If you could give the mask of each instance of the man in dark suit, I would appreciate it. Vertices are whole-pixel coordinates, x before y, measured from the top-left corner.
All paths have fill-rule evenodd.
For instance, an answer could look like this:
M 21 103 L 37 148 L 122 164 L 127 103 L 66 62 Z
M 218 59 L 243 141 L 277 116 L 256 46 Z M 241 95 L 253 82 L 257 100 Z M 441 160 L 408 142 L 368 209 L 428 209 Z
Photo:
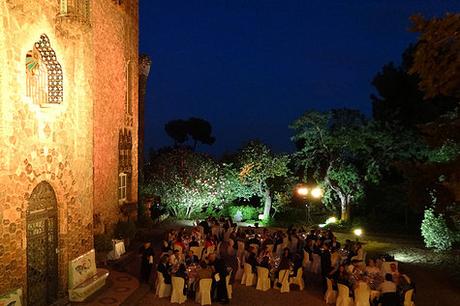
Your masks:
M 209 255 L 208 260 L 209 258 L 209 264 L 213 266 L 214 271 L 212 289 L 213 294 L 211 295 L 216 297 L 216 300 L 222 304 L 228 304 L 229 301 L 226 284 L 227 268 L 223 260 L 217 258 L 215 253 Z
M 168 262 L 168 255 L 164 255 L 165 256 L 162 256 L 159 265 L 158 263 L 157 271 L 161 273 L 162 273 L 164 280 L 166 284 L 171 284 L 171 279 L 170 270 L 171 266 Z

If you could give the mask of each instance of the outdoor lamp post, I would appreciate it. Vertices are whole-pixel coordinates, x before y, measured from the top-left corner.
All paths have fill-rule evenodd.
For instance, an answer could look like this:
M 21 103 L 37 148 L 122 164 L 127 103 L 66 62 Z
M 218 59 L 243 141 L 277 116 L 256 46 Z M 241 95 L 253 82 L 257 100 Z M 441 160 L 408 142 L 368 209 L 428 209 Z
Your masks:
M 356 241 L 359 241 L 359 237 L 363 234 L 363 232 L 361 228 L 357 228 L 356 230 L 355 228 L 353 232 L 356 237 Z
M 310 209 L 311 209 L 311 205 L 308 200 L 308 196 L 310 195 L 313 199 L 318 199 L 322 197 L 323 193 L 322 189 L 320 187 L 316 186 L 311 189 L 305 186 L 298 186 L 296 192 L 297 190 L 297 194 L 306 200 L 306 205 L 305 203 L 306 211 L 306 218 L 307 224 L 312 224 L 313 222 L 311 218 Z

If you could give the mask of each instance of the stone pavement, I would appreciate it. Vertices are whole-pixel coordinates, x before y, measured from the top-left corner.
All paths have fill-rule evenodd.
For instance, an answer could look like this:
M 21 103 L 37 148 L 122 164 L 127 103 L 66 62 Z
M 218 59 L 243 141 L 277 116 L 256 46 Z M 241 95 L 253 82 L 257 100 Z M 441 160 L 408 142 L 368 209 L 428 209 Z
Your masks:
M 105 286 L 100 290 L 88 298 L 87 302 L 72 302 L 71 305 L 74 306 L 95 306 L 108 305 L 115 306 L 120 305 L 124 301 L 131 295 L 139 288 L 139 282 L 137 278 L 127 273 L 110 270 L 110 274 L 108 278 Z

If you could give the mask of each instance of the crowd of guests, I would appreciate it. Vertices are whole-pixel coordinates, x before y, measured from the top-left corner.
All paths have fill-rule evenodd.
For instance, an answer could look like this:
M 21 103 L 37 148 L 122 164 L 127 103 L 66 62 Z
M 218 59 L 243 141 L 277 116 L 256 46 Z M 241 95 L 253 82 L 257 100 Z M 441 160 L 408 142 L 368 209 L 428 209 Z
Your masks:
M 280 270 L 291 270 L 289 277 L 296 277 L 298 271 L 304 271 L 303 276 L 309 281 L 315 277 L 323 280 L 325 291 L 327 287 L 327 279 L 331 280 L 335 289 L 340 284 L 347 286 L 351 295 L 360 283 L 366 283 L 373 291 L 378 292 L 373 299 L 375 303 L 381 302 L 386 306 L 398 306 L 404 297 L 404 293 L 414 287 L 409 277 L 399 272 L 397 264 L 387 257 L 367 259 L 362 243 L 348 240 L 342 245 L 331 230 L 316 229 L 307 231 L 302 228 L 290 228 L 283 230 L 270 230 L 266 228 L 253 227 L 241 228 L 230 219 L 217 219 L 211 217 L 198 222 L 194 228 L 184 228 L 167 232 L 161 246 L 161 257 L 156 270 L 163 275 L 166 284 L 170 284 L 172 276 L 184 278 L 184 294 L 193 297 L 197 292 L 200 279 L 211 278 L 213 282 L 211 291 L 213 300 L 223 303 L 229 303 L 226 279 L 228 274 L 230 285 L 241 276 L 243 263 L 250 264 L 253 273 L 257 274 L 257 267 L 267 268 L 271 279 L 276 281 Z M 147 243 L 142 249 L 144 271 L 142 275 L 144 282 L 148 277 L 151 267 L 153 251 Z

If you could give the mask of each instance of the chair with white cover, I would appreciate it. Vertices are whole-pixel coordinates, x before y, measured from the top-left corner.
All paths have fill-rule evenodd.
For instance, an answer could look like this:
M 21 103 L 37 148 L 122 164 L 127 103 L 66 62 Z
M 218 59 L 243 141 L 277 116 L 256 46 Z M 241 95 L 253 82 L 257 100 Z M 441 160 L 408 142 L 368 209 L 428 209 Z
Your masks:
M 370 298 L 371 290 L 368 284 L 364 282 L 360 281 L 357 287 L 354 291 L 354 298 L 355 306 L 370 306 Z
M 269 276 L 269 271 L 267 268 L 261 267 L 257 267 L 257 283 L 256 288 L 257 290 L 266 291 L 270 289 L 271 287 L 271 282 Z
M 289 275 L 290 271 L 291 270 L 285 269 L 279 271 L 278 279 L 276 281 L 275 279 L 275 284 L 281 283 L 281 287 L 275 286 L 276 290 L 277 289 L 279 288 L 281 293 L 288 292 L 290 291 L 289 279 Z
M 353 300 L 349 295 L 349 288 L 345 285 L 341 284 L 337 284 L 338 286 L 338 296 L 336 302 L 336 306 L 353 306 Z
M 273 253 L 274 244 L 267 244 L 266 246 L 266 250 L 270 253 Z
M 230 283 L 231 273 L 233 272 L 231 272 L 226 276 L 226 280 L 227 294 L 229 299 L 232 299 L 232 285 Z
M 242 266 L 239 258 L 237 258 L 238 264 L 238 268 L 235 275 L 235 280 L 241 280 L 244 273 L 244 270 Z
M 316 253 L 312 254 L 312 258 L 311 269 L 310 269 L 312 273 L 317 274 L 321 274 L 321 258 L 319 254 L 314 254 Z
M 241 259 L 243 258 L 245 250 L 245 243 L 242 241 L 237 241 L 237 257 Z
M 172 276 L 172 291 L 170 303 L 178 303 L 180 304 L 185 303 L 186 299 L 187 299 L 186 295 L 183 294 L 184 284 L 184 278 Z
M 245 263 L 244 266 L 243 276 L 242 277 L 241 284 L 247 286 L 252 286 L 256 284 L 257 278 L 256 274 L 252 272 L 252 266 L 249 264 Z
M 191 248 L 190 246 L 190 251 L 192 251 L 193 255 L 197 256 L 199 260 L 200 259 L 202 258 L 203 248 L 202 246 L 192 246 Z
M 305 285 L 303 278 L 303 268 L 301 267 L 299 267 L 297 271 L 297 275 L 295 277 L 291 277 L 289 283 L 292 284 L 299 286 L 299 290 L 301 291 L 304 289 Z
M 303 250 L 303 254 L 302 267 L 305 268 L 308 272 L 311 263 L 309 257 L 309 255 L 307 251 Z
M 171 289 L 172 291 L 171 284 L 166 284 L 164 280 L 163 274 L 161 272 L 157 272 L 157 278 L 155 295 L 159 297 L 159 298 L 168 297 L 171 295 Z
M 291 241 L 289 243 L 289 248 L 291 253 L 295 253 L 297 252 L 298 242 L 298 238 L 296 237 L 291 237 Z
M 196 294 L 196 302 L 200 303 L 202 305 L 211 305 L 211 291 L 212 279 L 210 278 L 204 278 L 206 279 L 201 279 L 199 282 L 199 286 L 198 290 Z
M 403 306 L 415 306 L 415 304 L 412 300 L 413 295 L 414 291 L 414 289 L 407 290 L 404 296 L 404 302 Z
M 334 290 L 333 287 L 331 279 L 327 278 L 326 277 L 327 285 L 327 289 L 324 298 L 326 303 L 329 304 L 334 304 L 336 303 L 337 295 L 337 291 Z

